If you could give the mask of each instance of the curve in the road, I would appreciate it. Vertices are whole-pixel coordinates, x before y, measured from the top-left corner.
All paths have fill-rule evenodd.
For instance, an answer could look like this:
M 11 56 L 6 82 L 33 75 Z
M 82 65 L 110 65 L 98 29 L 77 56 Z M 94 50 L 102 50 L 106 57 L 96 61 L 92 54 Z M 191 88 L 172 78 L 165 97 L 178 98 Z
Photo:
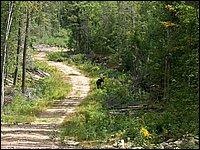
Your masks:
M 39 54 L 35 55 L 35 58 L 46 63 L 50 66 L 54 66 L 55 67 L 66 74 L 66 76 L 70 78 L 70 82 L 72 86 L 72 89 L 69 95 L 63 100 L 55 100 L 52 107 L 48 109 L 39 115 L 36 120 L 30 124 L 11 125 L 5 124 L 1 124 L 1 149 L 53 149 L 64 148 L 59 142 L 58 138 L 56 138 L 59 132 L 58 129 L 59 125 L 63 122 L 64 118 L 68 115 L 75 112 L 75 109 L 87 95 L 90 89 L 89 82 L 90 84 L 90 79 L 82 74 L 75 68 L 64 64 L 60 62 L 47 61 L 45 57 L 47 52 L 51 52 L 51 48 L 49 48 L 41 51 Z

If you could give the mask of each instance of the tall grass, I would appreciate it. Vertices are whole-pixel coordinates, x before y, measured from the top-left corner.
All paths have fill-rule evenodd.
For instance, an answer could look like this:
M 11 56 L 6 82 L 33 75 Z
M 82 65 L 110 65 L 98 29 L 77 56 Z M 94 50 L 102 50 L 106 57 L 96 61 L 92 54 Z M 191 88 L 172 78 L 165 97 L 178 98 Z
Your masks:
M 91 62 L 86 60 L 85 56 L 83 54 L 79 54 L 71 56 L 55 53 L 48 57 L 53 60 L 58 59 L 66 60 L 63 62 L 65 63 L 76 66 L 83 72 L 92 78 L 91 83 L 91 91 L 87 97 L 82 103 L 75 113 L 71 118 L 72 119 L 67 118 L 64 122 L 61 129 L 61 141 L 69 137 L 73 137 L 79 140 L 96 140 L 109 141 L 109 139 L 114 137 L 117 140 L 122 138 L 126 141 L 130 140 L 140 141 L 146 140 L 145 136 L 141 135 L 140 130 L 144 125 L 144 123 L 141 123 L 138 118 L 134 118 L 128 113 L 124 114 L 112 115 L 110 111 L 115 111 L 116 108 L 120 108 L 132 103 L 135 103 L 137 100 L 123 83 L 127 80 L 124 74 L 117 72 L 113 70 L 104 68 L 100 66 L 94 66 Z M 102 89 L 97 89 L 95 84 L 96 80 L 102 75 L 106 77 L 105 82 Z M 58 58 L 59 56 L 64 58 Z
M 62 72 L 56 71 L 56 69 L 52 67 L 47 67 L 47 65 L 41 62 L 37 62 L 35 67 L 38 68 L 42 69 L 47 71 L 47 70 L 51 72 L 51 75 L 41 79 L 38 81 L 30 82 L 26 85 L 31 89 L 35 89 L 36 90 L 32 91 L 32 96 L 28 98 L 27 96 L 20 93 L 18 93 L 10 104 L 4 107 L 3 114 L 1 114 L 1 120 L 2 122 L 13 123 L 26 122 L 28 123 L 34 121 L 36 116 L 40 113 L 52 105 L 53 100 L 60 99 L 64 99 L 67 95 L 71 89 L 71 85 L 66 81 L 68 80 Z
M 136 145 L 150 145 L 152 143 L 156 144 L 171 138 L 177 139 L 182 137 L 186 133 L 198 134 L 198 114 L 196 110 L 192 111 L 189 113 L 181 108 L 179 102 L 175 105 L 171 103 L 166 105 L 162 111 L 151 111 L 147 112 L 139 111 L 135 112 L 131 111 L 124 113 L 114 115 L 110 113 L 120 108 L 137 103 L 146 101 L 149 95 L 143 91 L 139 93 L 131 93 L 129 89 L 131 75 L 122 73 L 117 71 L 100 66 L 96 66 L 89 61 L 86 60 L 84 54 L 79 54 L 72 56 L 64 55 L 61 56 L 65 63 L 73 65 L 79 68 L 83 72 L 92 78 L 91 83 L 91 91 L 86 99 L 77 110 L 76 114 L 64 122 L 61 131 L 61 141 L 69 137 L 74 137 L 78 140 L 104 140 L 108 142 L 110 138 L 121 139 L 123 138 L 126 141 L 130 141 Z M 102 89 L 97 89 L 95 83 L 97 79 L 101 76 L 102 73 L 106 78 Z M 178 101 L 178 99 L 174 99 L 174 103 Z M 173 106 L 177 106 L 179 108 L 173 108 Z M 184 101 L 188 103 L 188 100 Z M 188 120 L 192 119 L 192 121 Z

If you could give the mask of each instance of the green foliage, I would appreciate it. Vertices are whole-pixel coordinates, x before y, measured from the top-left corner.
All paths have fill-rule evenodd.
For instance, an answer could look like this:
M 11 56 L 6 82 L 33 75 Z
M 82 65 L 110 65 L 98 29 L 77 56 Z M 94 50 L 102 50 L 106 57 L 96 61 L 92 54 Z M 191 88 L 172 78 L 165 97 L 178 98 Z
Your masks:
M 70 85 L 63 81 L 63 79 L 67 80 L 67 78 L 60 72 L 55 72 L 48 76 L 43 79 L 40 79 L 40 80 L 36 82 L 32 82 L 32 84 L 28 84 L 30 88 L 37 89 L 36 91 L 32 91 L 31 97 L 29 98 L 24 95 L 20 95 L 20 94 L 15 96 L 13 102 L 7 106 L 5 106 L 3 112 L 5 112 L 5 116 L 4 113 L 1 121 L 4 122 L 10 122 L 14 123 L 23 122 L 30 122 L 34 120 L 36 115 L 40 113 L 50 106 L 54 99 L 63 99 L 69 93 L 70 89 Z M 45 70 L 49 70 L 45 64 L 41 62 L 37 62 L 37 65 L 40 65 L 40 68 L 42 68 Z M 10 119 L 13 118 L 15 119 Z M 31 119 L 26 119 L 29 118 Z
M 103 104 L 101 100 L 104 100 L 105 92 L 105 90 L 94 90 L 94 91 L 90 93 L 87 99 L 81 105 L 77 110 L 75 114 L 71 118 L 66 120 L 63 124 L 61 130 L 61 141 L 69 137 L 73 137 L 80 141 L 85 140 L 106 140 L 108 141 L 113 138 L 117 141 L 117 140 L 124 139 L 126 143 L 127 141 L 132 142 L 136 145 L 143 146 L 145 142 L 147 144 L 148 144 L 155 140 L 153 135 L 153 138 L 148 138 L 147 139 L 146 134 L 141 133 L 141 127 L 148 127 L 143 123 L 145 122 L 141 122 L 139 118 L 135 118 L 128 114 L 124 114 L 124 113 L 116 115 L 111 114 L 109 109 L 102 105 Z M 151 134 L 156 134 L 151 130 L 150 130 Z
M 84 63 L 86 59 L 84 54 L 78 54 L 74 55 L 71 55 L 68 60 L 69 63 L 75 63 L 77 65 L 83 64 Z
M 182 92 L 186 90 L 185 88 L 181 88 L 178 96 L 177 94 L 178 90 L 172 90 L 174 94 L 174 99 L 169 101 L 163 105 L 164 111 L 159 112 L 150 112 L 142 113 L 138 112 L 139 116 L 138 119 L 134 117 L 127 112 L 126 114 L 119 114 L 113 117 L 109 112 L 117 110 L 117 108 L 121 108 L 125 107 L 129 105 L 134 105 L 135 103 L 147 100 L 148 93 L 146 93 L 141 90 L 133 93 L 129 90 L 129 86 L 133 84 L 130 73 L 123 74 L 115 71 L 111 69 L 104 69 L 100 66 L 94 66 L 86 60 L 82 64 L 70 61 L 70 63 L 76 65 L 82 70 L 86 71 L 89 75 L 93 77 L 93 80 L 91 80 L 91 85 L 93 92 L 91 92 L 86 101 L 83 102 L 81 107 L 77 114 L 63 124 L 62 133 L 61 139 L 63 140 L 69 136 L 73 136 L 80 140 L 85 140 L 108 139 L 114 135 L 115 138 L 119 139 L 123 138 L 127 141 L 131 140 L 136 145 L 148 145 L 151 143 L 159 143 L 168 139 L 173 138 L 177 139 L 187 132 L 197 134 L 198 128 L 198 117 L 197 104 L 193 105 L 197 97 L 189 95 L 191 90 L 187 89 L 189 91 L 183 97 Z M 96 89 L 96 85 L 95 83 L 98 78 L 102 72 L 106 77 L 105 82 L 102 89 Z M 148 130 L 148 132 L 152 135 L 150 139 L 141 134 L 141 126 Z M 192 117 L 192 121 L 190 121 L 192 123 L 187 124 Z M 189 114 L 187 110 L 193 110 Z M 191 99 L 186 98 L 189 96 Z M 185 100 L 182 98 L 185 97 Z
M 62 53 L 58 52 L 54 52 L 56 53 L 51 53 L 47 55 L 48 60 L 53 61 L 63 62 L 66 58 L 64 58 Z
M 130 115 L 124 114 L 123 113 L 115 116 L 110 113 L 113 107 L 113 112 L 118 108 L 126 107 L 125 106 L 135 102 L 134 97 L 128 89 L 128 88 L 121 83 L 126 82 L 126 75 L 120 75 L 120 73 L 112 78 L 112 76 L 116 71 L 111 70 L 107 69 L 107 70 L 103 69 L 100 66 L 88 65 L 87 61 L 84 61 L 83 64 L 76 63 L 76 60 L 74 63 L 79 66 L 82 70 L 86 71 L 90 71 L 89 75 L 95 77 L 91 81 L 91 85 L 92 91 L 87 98 L 81 105 L 77 110 L 74 116 L 68 120 L 68 119 L 64 122 L 61 131 L 61 141 L 68 137 L 74 137 L 78 140 L 86 140 L 109 139 L 114 136 L 116 139 L 125 139 L 126 141 L 130 140 L 138 142 L 142 140 L 143 141 L 149 141 L 145 137 L 140 135 L 140 129 L 143 125 L 135 118 Z M 100 75 L 101 70 L 106 77 L 103 85 L 103 89 L 96 89 L 96 81 Z M 108 72 L 110 75 L 109 79 L 107 76 Z M 86 65 L 88 67 L 82 67 Z M 142 144 L 145 142 L 141 142 L 141 146 Z
M 171 96 L 170 101 L 166 104 L 164 112 L 159 112 L 155 114 L 153 113 L 148 113 L 144 115 L 145 124 L 152 130 L 154 130 L 158 135 L 162 135 L 162 137 L 157 137 L 157 140 L 160 141 L 165 140 L 169 138 L 177 138 L 175 139 L 181 138 L 183 134 L 190 133 L 194 135 L 200 134 L 199 133 L 198 127 L 199 122 L 199 118 L 197 96 L 191 96 L 191 93 L 189 88 L 187 92 L 185 88 L 181 88 L 178 90 L 174 91 L 175 96 Z
M 199 11 L 198 2 L 186 1 L 127 1 L 104 1 L 74 1 L 50 2 L 39 3 L 31 2 L 16 2 L 15 10 L 7 47 L 6 76 L 7 77 L 14 72 L 17 45 L 18 19 L 19 17 L 23 23 L 25 19 L 23 13 L 26 7 L 33 10 L 31 21 L 30 36 L 30 45 L 34 45 L 38 43 L 44 43 L 55 46 L 67 47 L 73 50 L 74 55 L 63 53 L 55 53 L 48 56 L 51 60 L 67 62 L 69 64 L 77 66 L 86 73 L 93 78 L 91 85 L 93 92 L 90 98 L 98 104 L 95 108 L 88 107 L 79 118 L 74 120 L 69 125 L 78 138 L 79 134 L 82 139 L 92 139 L 111 134 L 108 130 L 108 123 L 122 129 L 114 129 L 119 136 L 133 134 L 137 138 L 134 140 L 140 143 L 146 142 L 144 138 L 139 132 L 139 125 L 141 125 L 151 133 L 158 137 L 151 139 L 155 142 L 161 141 L 173 137 L 178 138 L 183 134 L 187 132 L 198 133 L 198 103 L 199 85 L 198 81 L 199 69 L 199 59 L 198 55 L 199 45 Z M 147 112 L 144 117 L 139 119 L 143 123 L 136 123 L 137 128 L 132 131 L 128 131 L 121 126 L 114 123 L 113 120 L 125 126 L 130 125 L 127 118 L 120 122 L 111 117 L 107 111 L 107 108 L 114 107 L 121 107 L 137 102 L 150 102 L 163 107 L 162 112 Z M 51 94 L 55 89 L 51 90 L 46 84 L 54 83 L 45 78 L 45 81 L 40 81 L 38 87 L 41 93 L 50 97 L 55 97 L 59 98 L 58 93 Z M 108 59 L 104 62 L 102 62 L 103 66 L 96 66 L 91 61 L 87 61 L 86 57 L 91 51 L 97 54 L 105 55 Z M 1 16 L 2 20 L 1 27 L 1 41 L 3 41 L 5 30 L 8 7 L 8 2 L 2 2 L 2 7 Z M 106 78 L 102 89 L 96 90 L 95 81 L 99 78 L 102 73 Z M 155 97 L 151 99 L 152 95 L 156 95 L 156 91 L 151 90 L 150 85 L 160 86 L 161 98 Z M 97 129 L 101 126 L 96 125 L 96 120 L 102 119 L 108 121 L 103 125 L 102 132 Z M 77 129 L 72 129 L 74 126 L 81 127 L 83 134 Z M 140 86 L 143 82 L 149 90 L 144 92 L 145 88 Z M 60 22 L 61 28 L 60 34 L 58 31 L 58 22 Z M 89 117 L 89 122 L 84 122 L 85 116 Z M 25 33 L 24 24 L 22 24 L 22 33 Z M 98 111 L 104 107 L 106 110 Z M 70 131 L 65 131 L 71 134 L 74 134 Z M 60 8 L 60 19 L 58 14 Z M 80 125 L 80 121 L 85 123 Z M 35 69 L 34 65 L 31 69 Z M 95 123 L 94 127 L 91 123 Z M 91 112 L 95 113 L 96 117 Z
M 57 71 L 55 67 L 49 67 L 47 64 L 40 61 L 37 61 L 36 59 L 35 63 L 34 67 L 36 67 L 32 69 L 35 69 L 42 70 L 49 73 L 53 73 Z
M 2 114 L 1 117 L 1 121 L 4 122 L 4 121 L 11 124 L 15 124 L 22 123 L 22 122 L 25 123 L 30 123 L 35 120 L 35 117 L 27 115 L 28 116 L 24 115 L 6 115 Z
M 94 66 L 91 61 L 88 61 L 85 56 L 85 54 L 77 54 L 71 55 L 66 53 L 58 52 L 56 53 L 52 53 L 48 55 L 48 59 L 52 61 L 63 61 L 68 64 L 70 65 L 74 65 L 76 66 L 87 74 L 91 74 L 89 75 L 94 76 L 99 74 L 102 74 L 100 73 L 104 71 L 99 67 L 98 66 Z
M 38 113 L 41 108 L 39 106 L 38 108 L 38 103 L 40 100 L 37 101 L 37 102 L 30 100 L 22 95 L 17 95 L 19 96 L 16 96 L 12 104 L 7 106 L 6 108 L 5 106 L 5 112 L 10 115 L 22 115 L 33 116 L 33 115 Z
M 69 91 L 69 87 L 67 88 L 66 89 L 66 85 L 69 85 L 65 83 L 60 79 L 65 79 L 65 77 L 59 73 L 55 73 L 53 74 L 49 77 L 43 80 L 39 81 L 39 84 L 35 85 L 38 93 L 37 95 L 39 95 L 45 97 L 47 99 L 63 99 L 65 97 L 66 93 L 70 92 Z M 53 84 L 55 86 L 49 86 Z M 56 82 L 56 83 L 53 82 L 57 81 Z
M 64 130 L 63 134 L 66 135 L 72 135 L 78 139 L 85 140 L 93 140 L 101 136 L 103 136 L 103 138 L 105 138 L 102 132 L 101 132 L 104 127 L 102 126 L 104 119 L 105 121 L 106 115 L 103 111 L 101 106 L 97 103 L 91 102 L 88 106 L 87 104 L 87 108 L 80 108 L 76 117 L 68 122 L 65 123 L 63 130 Z M 73 126 L 73 128 L 69 128 Z
M 104 109 L 102 105 L 98 102 L 94 100 L 86 100 L 77 111 L 77 113 L 69 120 L 63 123 L 61 138 L 61 140 L 64 140 L 66 136 L 72 137 L 70 136 L 72 136 L 79 140 L 87 140 L 108 139 L 112 137 L 113 135 L 118 139 L 122 138 L 126 140 L 129 138 L 133 139 L 139 134 L 139 130 L 140 126 L 135 120 L 135 119 L 131 117 L 127 117 L 126 115 L 112 116 L 110 115 L 106 109 Z
M 52 46 L 54 46 L 65 47 L 66 49 L 67 45 L 67 39 L 62 38 L 58 37 L 49 37 L 45 39 L 44 39 L 38 42 L 41 43 L 46 44 Z
M 115 79 L 110 78 L 112 79 L 106 79 L 106 81 L 104 85 L 104 86 L 106 93 L 104 98 L 103 98 L 105 102 L 108 107 L 124 107 L 122 106 L 128 104 L 126 103 L 131 103 L 132 100 L 133 102 L 133 97 L 132 99 L 131 94 L 125 86 L 122 86 L 124 85 L 117 80 Z M 127 96 L 124 96 L 125 95 Z

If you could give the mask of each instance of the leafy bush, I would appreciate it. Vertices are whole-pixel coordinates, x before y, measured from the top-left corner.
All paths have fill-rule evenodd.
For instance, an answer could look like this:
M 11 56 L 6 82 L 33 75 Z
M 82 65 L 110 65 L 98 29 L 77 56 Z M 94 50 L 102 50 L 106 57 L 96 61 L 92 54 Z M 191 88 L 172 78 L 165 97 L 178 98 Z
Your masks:
M 35 85 L 37 90 L 37 95 L 42 96 L 48 99 L 61 99 L 65 97 L 68 92 L 69 94 L 70 89 L 68 84 L 63 81 L 63 79 L 67 79 L 64 75 L 59 72 L 55 72 L 57 73 L 54 73 L 50 76 L 44 79 L 45 80 L 41 80 L 40 79 L 39 84 Z M 55 86 L 50 86 L 53 85 Z
M 86 140 L 107 139 L 114 135 L 117 139 L 123 138 L 126 140 L 131 140 L 136 145 L 148 145 L 151 143 L 159 143 L 169 139 L 170 138 L 179 138 L 186 133 L 191 133 L 198 134 L 198 116 L 197 105 L 191 106 L 197 98 L 190 94 L 191 89 L 179 88 L 171 88 L 173 92 L 170 92 L 170 99 L 164 103 L 163 101 L 159 102 L 159 107 L 162 103 L 163 110 L 157 112 L 156 111 L 141 112 L 137 111 L 138 115 L 138 118 L 133 117 L 128 111 L 126 114 L 119 114 L 114 116 L 109 113 L 110 111 L 114 111 L 118 108 L 121 108 L 148 100 L 149 93 L 144 92 L 141 88 L 136 91 L 132 91 L 131 85 L 133 85 L 132 75 L 129 73 L 124 74 L 111 69 L 108 69 L 101 66 L 96 66 L 89 61 L 86 60 L 82 61 L 80 60 L 81 56 L 77 58 L 74 56 L 70 58 L 74 57 L 77 59 L 70 59 L 69 63 L 75 65 L 85 73 L 94 79 L 91 80 L 91 86 L 92 92 L 88 96 L 86 101 L 84 101 L 81 107 L 82 111 L 77 113 L 74 117 L 63 124 L 62 135 L 62 141 L 67 136 L 73 136 L 80 140 Z M 103 74 L 106 78 L 102 89 L 96 89 L 96 80 Z
M 35 93 L 35 98 L 27 98 L 25 95 L 19 94 L 15 96 L 13 102 L 7 106 L 5 106 L 3 112 L 5 112 L 2 116 L 2 121 L 5 122 L 25 122 L 29 121 L 27 122 L 33 121 L 35 115 L 39 114 L 40 113 L 48 107 L 52 103 L 54 99 L 63 99 L 69 93 L 70 89 L 70 85 L 62 80 L 64 79 L 68 80 L 67 79 L 61 72 L 55 72 L 51 74 L 53 75 L 48 76 L 43 79 L 41 79 L 37 82 L 34 82 L 33 86 L 30 83 L 29 87 L 33 87 L 33 89 L 37 89 Z M 15 118 L 12 121 L 11 118 Z M 31 120 L 25 118 L 27 117 Z M 23 116 L 27 116 L 26 117 L 22 117 Z M 54 86 L 51 85 L 53 84 Z M 20 116 L 21 118 L 19 119 Z
M 70 120 L 66 121 L 63 125 L 61 139 L 64 140 L 67 136 L 72 136 L 80 140 L 81 140 L 109 139 L 113 134 L 116 138 L 132 139 L 132 140 L 139 135 L 140 127 L 141 125 L 132 116 L 128 116 L 124 114 L 114 116 L 110 114 L 111 110 L 107 109 L 112 107 L 119 108 L 126 106 L 126 104 L 134 102 L 133 96 L 127 88 L 123 83 L 129 84 L 126 81 L 126 77 L 117 72 L 113 70 L 108 69 L 104 69 L 100 66 L 95 66 L 89 61 L 81 59 L 82 55 L 76 55 L 66 62 L 74 64 L 89 75 L 93 77 L 93 80 L 91 80 L 91 88 L 94 90 L 88 95 L 87 100 L 84 101 L 76 114 Z M 105 82 L 103 85 L 103 89 L 96 89 L 96 81 L 102 74 L 106 77 Z
M 71 55 L 68 60 L 68 63 L 73 63 L 71 64 L 79 65 L 84 63 L 86 59 L 84 54 L 78 54 L 74 55 Z
M 44 35 L 42 38 L 37 38 L 37 40 L 32 41 L 35 43 L 39 43 L 46 44 L 51 46 L 55 46 L 62 47 L 66 48 L 68 44 L 69 38 L 68 39 L 69 32 L 68 30 L 62 29 L 61 29 L 60 33 L 57 33 L 53 36 Z M 35 37 L 34 38 L 35 40 Z
M 123 115 L 115 116 L 111 116 L 108 111 L 103 108 L 100 103 L 94 101 L 90 101 L 88 102 L 83 102 L 86 104 L 84 104 L 78 109 L 76 114 L 73 117 L 73 118 L 67 121 L 63 124 L 61 139 L 64 140 L 66 136 L 72 136 L 78 139 L 79 140 L 86 140 L 107 139 L 111 137 L 112 134 L 118 138 L 123 138 L 127 140 L 127 137 L 134 139 L 139 130 L 139 125 L 135 122 L 133 118 Z M 124 129 L 125 133 L 121 135 L 121 133 Z
M 48 54 L 47 58 L 49 59 L 47 60 L 53 61 L 62 62 L 66 60 L 68 58 L 64 57 L 63 58 L 63 54 L 59 52 L 54 52 L 56 53 L 52 53 Z

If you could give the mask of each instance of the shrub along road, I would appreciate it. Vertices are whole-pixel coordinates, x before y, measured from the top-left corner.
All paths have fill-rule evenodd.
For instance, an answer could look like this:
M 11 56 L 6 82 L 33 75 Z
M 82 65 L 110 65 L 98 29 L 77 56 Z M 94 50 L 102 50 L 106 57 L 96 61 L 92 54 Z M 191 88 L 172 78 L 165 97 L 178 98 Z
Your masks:
M 87 95 L 90 89 L 89 82 L 90 84 L 90 79 L 79 72 L 76 68 L 69 66 L 65 65 L 60 62 L 55 62 L 46 60 L 45 56 L 49 53 L 58 51 L 59 50 L 52 47 L 39 46 L 41 51 L 39 54 L 35 55 L 35 59 L 42 61 L 46 63 L 50 66 L 54 66 L 59 70 L 65 73 L 69 80 L 72 86 L 72 89 L 68 96 L 63 100 L 55 100 L 51 108 L 49 108 L 38 116 L 36 120 L 30 124 L 21 124 L 15 125 L 1 124 L 1 149 L 41 149 L 50 149 L 65 148 L 67 147 L 59 143 L 58 137 L 59 133 L 58 128 L 61 124 L 66 116 L 70 115 L 70 114 L 75 112 L 75 109 Z

